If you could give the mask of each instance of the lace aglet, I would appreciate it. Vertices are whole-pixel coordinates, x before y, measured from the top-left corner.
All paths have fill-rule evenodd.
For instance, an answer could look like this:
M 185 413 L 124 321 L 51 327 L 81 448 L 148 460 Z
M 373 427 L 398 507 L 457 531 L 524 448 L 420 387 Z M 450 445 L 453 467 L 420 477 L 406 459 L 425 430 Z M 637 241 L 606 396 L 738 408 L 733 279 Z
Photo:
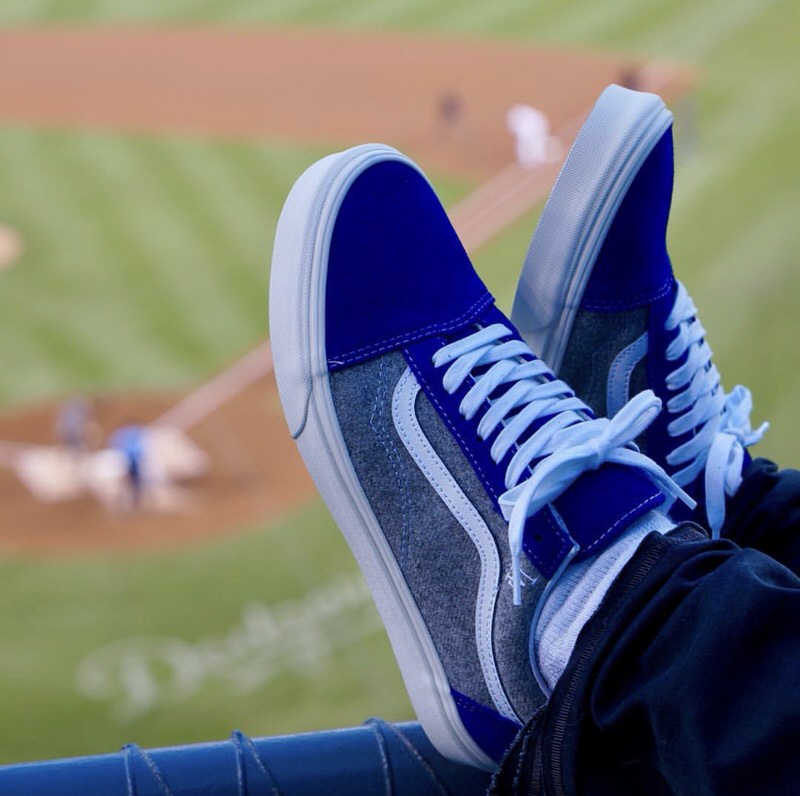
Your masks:
M 518 607 L 522 602 L 521 593 L 521 576 L 518 556 L 514 555 L 512 562 L 512 575 L 513 597 L 513 604 Z
M 685 506 L 691 510 L 694 510 L 697 506 L 697 501 L 692 498 L 686 491 L 676 484 L 674 486 L 672 503 L 679 499 Z

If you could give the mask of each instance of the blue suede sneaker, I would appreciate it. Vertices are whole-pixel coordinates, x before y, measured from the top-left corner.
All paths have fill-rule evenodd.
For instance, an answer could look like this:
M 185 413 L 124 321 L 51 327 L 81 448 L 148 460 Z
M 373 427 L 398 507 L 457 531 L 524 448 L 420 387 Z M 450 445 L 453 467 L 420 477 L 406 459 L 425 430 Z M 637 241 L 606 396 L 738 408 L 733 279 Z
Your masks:
M 270 324 L 276 376 L 287 422 L 310 472 L 357 559 L 383 619 L 413 705 L 428 736 L 445 756 L 469 764 L 492 769 L 519 729 L 547 701 L 547 689 L 537 665 L 532 636 L 537 611 L 568 564 L 604 550 L 636 520 L 655 508 L 666 510 L 681 490 L 631 443 L 660 410 L 654 395 L 641 394 L 611 421 L 597 418 L 528 348 L 480 281 L 428 181 L 410 160 L 387 146 L 366 145 L 327 157 L 304 172 L 288 196 L 277 228 L 270 286 Z
M 749 417 L 752 405 L 749 390 L 739 385 L 726 395 L 694 306 L 683 285 L 675 280 L 665 242 L 673 185 L 672 116 L 659 97 L 611 85 L 603 92 L 577 137 L 543 211 L 524 262 L 511 317 L 525 339 L 598 415 L 613 417 L 634 393 L 650 388 L 662 401 L 665 410 L 638 440 L 640 449 L 664 468 L 699 504 L 692 518 L 706 525 L 717 537 L 724 523 L 726 499 L 736 493 L 750 459 L 746 448 L 759 440 L 768 425 L 752 431 Z

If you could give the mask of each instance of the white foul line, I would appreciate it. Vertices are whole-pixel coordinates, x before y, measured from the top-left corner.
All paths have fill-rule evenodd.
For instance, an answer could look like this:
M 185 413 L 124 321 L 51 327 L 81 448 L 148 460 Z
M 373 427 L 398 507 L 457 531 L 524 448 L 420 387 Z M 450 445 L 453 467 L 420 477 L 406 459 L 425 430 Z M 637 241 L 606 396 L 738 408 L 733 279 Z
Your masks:
M 152 426 L 162 426 L 167 425 L 185 430 L 193 426 L 244 390 L 248 386 L 271 373 L 273 364 L 269 343 L 263 343 L 257 348 L 191 393 L 153 422 Z

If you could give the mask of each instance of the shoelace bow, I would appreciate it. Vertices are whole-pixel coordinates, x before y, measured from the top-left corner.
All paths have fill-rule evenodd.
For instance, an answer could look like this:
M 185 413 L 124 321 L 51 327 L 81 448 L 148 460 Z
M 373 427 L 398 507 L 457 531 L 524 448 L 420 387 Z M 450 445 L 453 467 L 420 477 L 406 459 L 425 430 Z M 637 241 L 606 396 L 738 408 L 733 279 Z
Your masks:
M 705 339 L 705 331 L 697 318 L 697 310 L 683 285 L 679 282 L 676 299 L 665 325 L 667 331 L 677 330 L 676 336 L 667 349 L 666 358 L 672 362 L 686 355 L 685 363 L 669 374 L 666 383 L 670 390 L 681 390 L 667 402 L 667 411 L 678 416 L 666 427 L 673 438 L 693 431 L 693 437 L 666 456 L 667 465 L 681 468 L 671 476 L 681 486 L 687 486 L 704 470 L 706 513 L 712 535 L 717 538 L 724 523 L 726 497 L 735 494 L 741 483 L 745 447 L 755 444 L 762 438 L 769 425 L 765 423 L 753 431 L 750 421 L 752 402 L 750 391 L 739 384 L 727 395 L 721 386 L 719 373 L 711 361 L 712 352 Z
M 461 402 L 459 412 L 470 421 L 484 408 L 484 413 L 477 426 L 478 436 L 484 441 L 502 426 L 489 452 L 494 462 L 500 462 L 514 445 L 518 446 L 505 472 L 505 490 L 498 501 L 508 525 L 508 539 L 512 560 L 513 594 L 515 605 L 521 604 L 521 584 L 520 561 L 526 520 L 559 497 L 582 473 L 596 469 L 606 462 L 631 466 L 643 470 L 666 497 L 665 511 L 677 498 L 693 508 L 694 502 L 658 465 L 638 451 L 633 440 L 647 428 L 660 411 L 661 402 L 651 390 L 636 395 L 613 419 L 589 419 L 588 408 L 563 381 L 556 379 L 541 359 L 526 359 L 533 354 L 526 344 L 516 339 L 502 341 L 513 333 L 502 324 L 493 324 L 439 349 L 433 357 L 434 367 L 450 365 L 443 375 L 443 386 L 450 395 L 457 391 L 470 375 L 474 382 Z M 544 420 L 541 426 L 524 441 L 519 440 L 537 420 Z M 491 396 L 502 385 L 512 385 L 498 397 Z M 532 473 L 521 481 L 531 465 Z

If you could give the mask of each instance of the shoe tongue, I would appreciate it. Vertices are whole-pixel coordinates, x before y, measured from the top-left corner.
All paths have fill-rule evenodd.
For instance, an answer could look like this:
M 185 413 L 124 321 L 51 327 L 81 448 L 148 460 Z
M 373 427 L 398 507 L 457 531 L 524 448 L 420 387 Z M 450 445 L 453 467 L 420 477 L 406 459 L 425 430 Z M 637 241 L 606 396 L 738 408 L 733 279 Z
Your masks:
M 586 559 L 611 545 L 635 520 L 664 502 L 664 496 L 645 474 L 632 468 L 606 463 L 597 470 L 584 473 L 551 506 L 547 506 L 527 521 L 523 537 L 523 549 L 531 562 L 544 577 L 551 578 L 577 542 L 580 549 L 574 560 Z
M 644 305 L 657 298 L 672 282 L 672 271 L 666 245 L 666 232 L 673 188 L 674 164 L 672 130 L 671 126 L 660 139 L 642 165 L 623 199 L 606 235 L 581 303 L 582 309 L 598 311 L 626 309 Z

